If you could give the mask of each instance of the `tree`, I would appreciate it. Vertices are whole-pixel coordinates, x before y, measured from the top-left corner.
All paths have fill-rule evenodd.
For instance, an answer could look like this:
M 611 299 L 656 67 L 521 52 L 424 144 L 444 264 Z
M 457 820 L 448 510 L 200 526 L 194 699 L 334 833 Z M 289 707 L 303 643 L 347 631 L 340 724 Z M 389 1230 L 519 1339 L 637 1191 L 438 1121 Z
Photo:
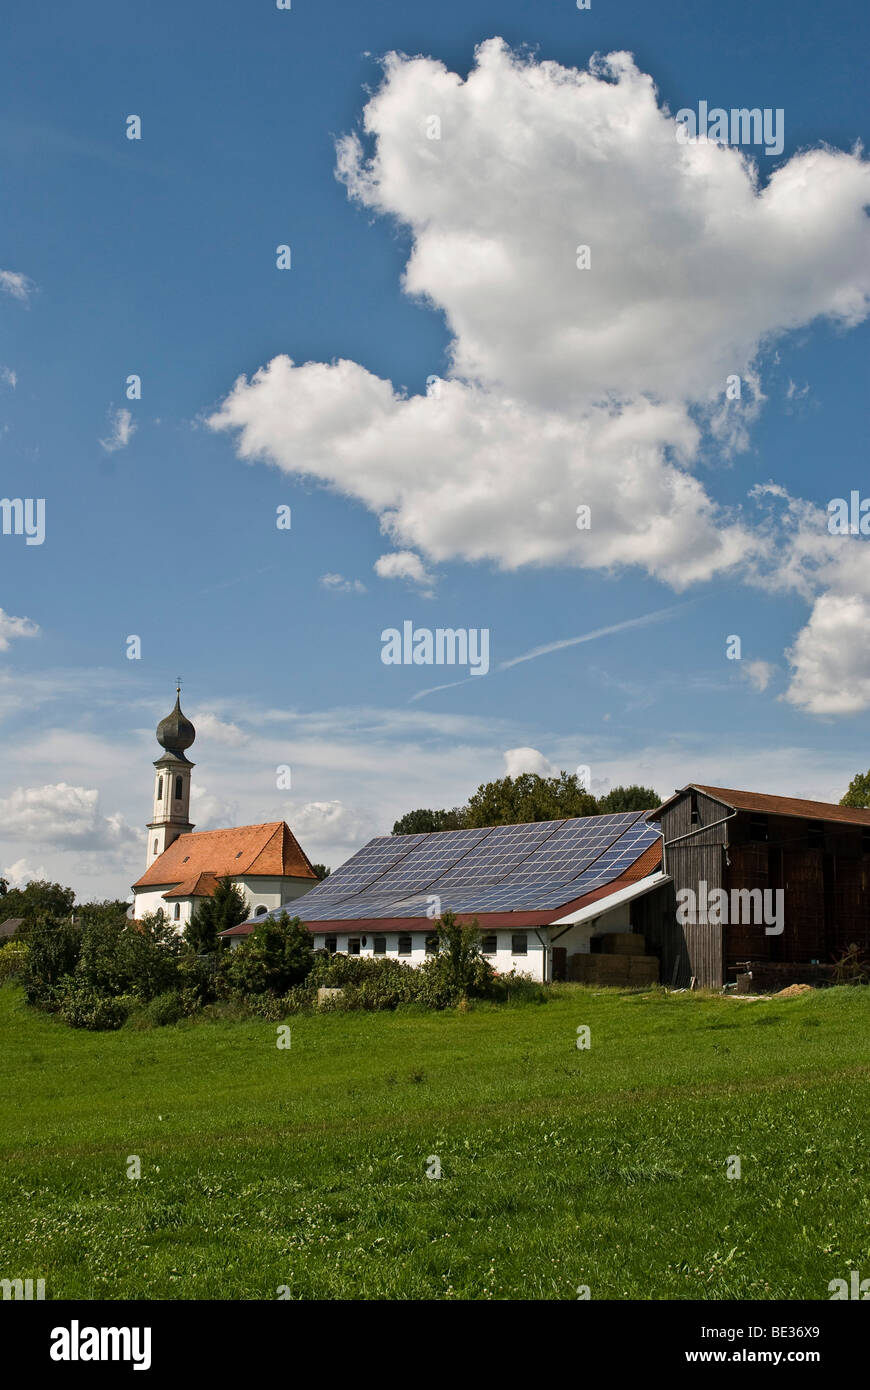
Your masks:
M 407 813 L 393 824 L 392 835 L 402 835 L 460 829 L 465 826 L 465 807 L 460 807 L 449 810 L 440 810 L 420 809 Z
M 82 929 L 65 918 L 59 920 L 46 916 L 32 921 L 27 932 L 28 958 L 23 977 L 26 998 L 30 1004 L 45 1004 L 50 1002 L 64 977 L 74 973 L 79 959 L 82 941 Z
M 855 808 L 870 808 L 870 770 L 866 773 L 859 773 L 855 775 L 849 785 L 847 792 L 840 801 L 839 805 Z
M 477 918 L 469 925 L 459 922 L 452 911 L 445 911 L 437 922 L 438 950 L 434 965 L 430 965 L 430 969 L 435 969 L 459 998 L 485 994 L 493 978 L 493 968 L 481 952 L 479 926 Z
M 331 874 L 331 869 L 323 864 L 316 863 L 311 866 L 317 877 L 321 882 Z
M 23 934 L 38 920 L 68 918 L 72 911 L 75 898 L 74 890 L 55 883 L 39 880 L 31 880 L 24 889 L 11 889 L 4 895 L 3 906 L 4 917 L 19 917 L 24 919 Z
M 276 918 L 264 917 L 257 921 L 251 934 L 229 953 L 222 967 L 222 976 L 231 989 L 242 993 L 284 995 L 291 986 L 304 982 L 312 968 L 314 955 L 311 935 L 298 917 L 283 912 Z
M 618 786 L 614 788 L 598 801 L 598 811 L 602 814 L 609 814 L 621 812 L 632 812 L 657 808 L 661 803 L 661 799 L 655 791 L 636 784 L 626 786 Z
M 596 801 L 578 782 L 577 776 L 563 771 L 556 777 L 544 778 L 534 773 L 524 773 L 515 778 L 506 777 L 480 786 L 468 802 L 466 825 L 472 827 L 523 823 L 593 815 L 599 810 Z
M 4 878 L 0 877 L 0 896 L 5 896 L 8 890 L 8 881 Z
M 213 896 L 200 899 L 184 931 L 184 940 L 198 953 L 213 953 L 220 947 L 219 933 L 245 921 L 249 915 L 246 900 L 242 891 L 234 884 L 228 875 L 218 880 Z

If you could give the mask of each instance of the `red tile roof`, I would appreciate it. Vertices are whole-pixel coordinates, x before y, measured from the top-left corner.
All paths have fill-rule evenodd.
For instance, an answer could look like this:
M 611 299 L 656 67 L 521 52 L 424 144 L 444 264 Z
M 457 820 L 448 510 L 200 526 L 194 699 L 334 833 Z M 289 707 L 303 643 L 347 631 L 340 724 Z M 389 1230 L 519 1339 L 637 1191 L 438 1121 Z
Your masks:
M 197 897 L 213 896 L 219 880 L 213 873 L 203 872 L 184 881 L 162 895 L 166 899 Z
M 775 815 L 800 817 L 814 820 L 831 821 L 870 827 L 870 809 L 846 807 L 834 804 L 691 783 L 675 792 L 662 806 L 668 806 L 677 798 L 693 788 L 721 801 L 734 809 Z M 663 808 L 661 807 L 647 818 L 655 819 Z
M 203 873 L 215 876 L 246 877 L 258 876 L 302 878 L 317 881 L 314 870 L 286 823 L 282 821 L 259 825 L 182 834 L 156 859 L 133 885 L 134 889 L 185 884 L 197 879 Z

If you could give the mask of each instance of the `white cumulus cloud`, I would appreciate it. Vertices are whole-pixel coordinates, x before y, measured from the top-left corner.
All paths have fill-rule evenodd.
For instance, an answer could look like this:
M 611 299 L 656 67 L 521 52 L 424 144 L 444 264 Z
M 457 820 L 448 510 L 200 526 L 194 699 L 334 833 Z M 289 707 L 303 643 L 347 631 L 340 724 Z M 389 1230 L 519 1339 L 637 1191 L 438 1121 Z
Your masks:
M 17 638 L 36 636 L 40 630 L 37 624 L 25 617 L 16 617 L 6 614 L 4 610 L 0 607 L 0 651 L 8 650 L 10 641 Z
M 32 281 L 24 273 L 7 270 L 0 270 L 0 291 L 7 293 L 12 297 L 22 302 L 27 302 L 35 287 Z
M 433 579 L 420 558 L 415 552 L 404 550 L 381 555 L 375 562 L 374 569 L 380 578 L 404 580 L 431 594 Z
M 544 777 L 558 776 L 559 770 L 539 751 L 531 747 L 519 747 L 506 750 L 504 754 L 505 772 L 508 777 L 515 778 L 525 773 L 534 773 Z
M 851 568 L 808 523 L 796 550 L 762 522 L 719 504 L 693 471 L 703 447 L 741 451 L 765 398 L 760 361 L 772 341 L 822 317 L 849 328 L 866 318 L 870 304 L 870 167 L 859 152 L 807 149 L 779 165 L 762 187 L 755 164 L 741 150 L 703 141 L 681 142 L 651 78 L 625 52 L 594 59 L 585 72 L 515 54 L 499 38 L 482 43 L 467 79 L 426 57 L 387 56 L 382 84 L 365 106 L 362 131 L 338 143 L 338 174 L 357 203 L 404 226 L 411 248 L 402 283 L 406 292 L 443 314 L 451 335 L 449 370 L 437 389 L 410 395 L 351 360 L 297 363 L 284 354 L 237 381 L 208 423 L 233 434 L 239 456 L 311 478 L 366 505 L 396 548 L 426 563 L 485 560 L 507 570 L 527 565 L 613 569 L 632 565 L 679 590 L 722 573 L 801 592 L 812 603 L 831 581 L 840 592 Z M 812 710 L 815 705 L 799 682 L 788 697 Z M 742 399 L 726 399 L 726 381 L 738 375 Z M 432 115 L 440 121 L 440 139 L 430 139 Z M 799 638 L 793 650 L 800 663 L 808 645 Z
M 102 447 L 109 454 L 127 446 L 136 430 L 137 426 L 130 411 L 125 408 L 117 408 L 109 411 L 109 420 L 111 432 L 107 438 L 98 440 Z

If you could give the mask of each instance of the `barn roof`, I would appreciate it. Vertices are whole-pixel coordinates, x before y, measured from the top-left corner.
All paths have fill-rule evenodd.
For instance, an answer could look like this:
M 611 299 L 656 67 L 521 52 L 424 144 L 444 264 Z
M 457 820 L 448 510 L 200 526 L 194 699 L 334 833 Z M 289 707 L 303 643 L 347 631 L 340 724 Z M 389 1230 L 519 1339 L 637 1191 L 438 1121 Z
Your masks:
M 731 809 L 774 815 L 799 817 L 814 820 L 838 822 L 860 826 L 870 826 L 870 809 L 847 807 L 835 804 L 711 786 L 695 783 L 691 783 L 678 790 L 656 810 L 648 815 L 649 820 L 656 820 L 663 811 L 688 792 L 697 790 L 721 802 Z
M 642 811 L 525 824 L 376 838 L 303 898 L 271 911 L 271 917 L 284 910 L 301 918 L 312 931 L 339 930 L 356 923 L 376 924 L 382 930 L 432 931 L 432 919 L 451 909 L 461 919 L 477 918 L 482 926 L 533 926 L 546 924 L 568 909 L 601 896 L 654 871 L 661 862 L 660 833 L 647 824 Z M 254 928 L 254 919 L 224 934 L 245 936 Z

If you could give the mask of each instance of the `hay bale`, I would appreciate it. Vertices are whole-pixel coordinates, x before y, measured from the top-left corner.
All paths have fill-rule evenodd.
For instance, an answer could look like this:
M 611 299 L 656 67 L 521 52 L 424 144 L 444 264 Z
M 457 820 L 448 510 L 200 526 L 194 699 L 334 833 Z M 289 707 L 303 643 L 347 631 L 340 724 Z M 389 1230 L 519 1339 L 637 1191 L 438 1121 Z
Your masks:
M 630 955 L 644 956 L 646 949 L 645 937 L 641 934 L 630 932 L 611 932 L 601 934 L 601 952 L 605 954 Z

